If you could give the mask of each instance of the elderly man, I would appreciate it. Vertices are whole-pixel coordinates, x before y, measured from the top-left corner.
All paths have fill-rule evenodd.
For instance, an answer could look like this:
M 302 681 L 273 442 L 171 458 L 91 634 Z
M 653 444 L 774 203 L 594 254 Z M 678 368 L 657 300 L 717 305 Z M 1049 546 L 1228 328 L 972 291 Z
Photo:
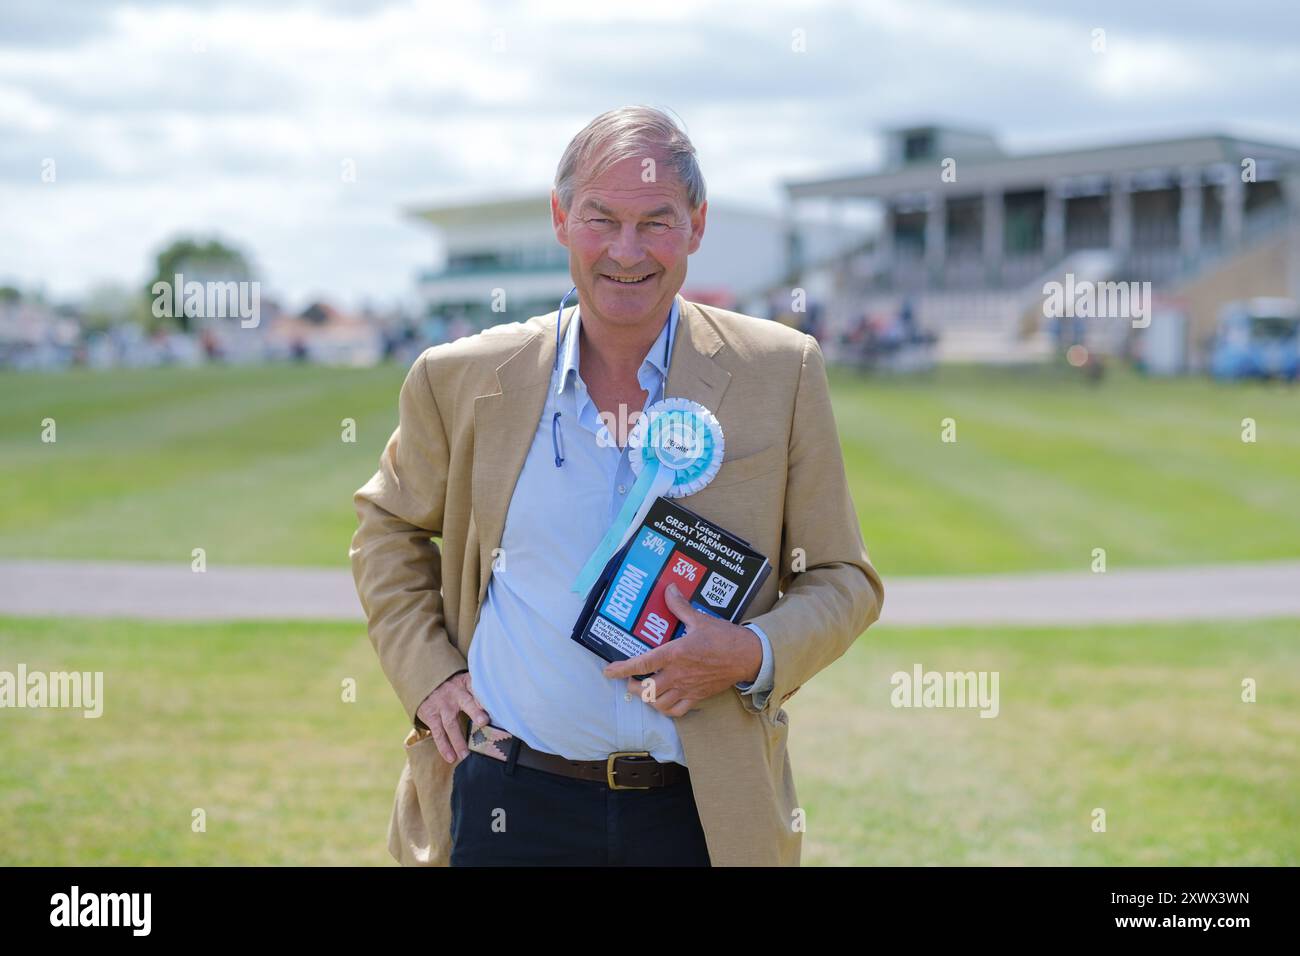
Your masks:
M 686 301 L 678 294 L 707 224 L 706 187 L 688 136 L 659 110 L 637 107 L 603 113 L 573 138 L 559 164 L 551 202 L 554 234 L 568 252 L 577 305 L 431 348 L 416 361 L 400 390 L 399 421 L 373 478 L 355 494 L 359 525 L 350 549 L 355 579 L 381 665 L 413 722 L 390 827 L 390 852 L 410 864 L 796 865 L 804 826 L 787 753 L 788 716 L 782 706 L 805 681 L 836 659 L 880 614 L 884 588 L 867 555 L 846 480 L 821 349 L 812 337 L 774 323 Z M 632 660 L 609 664 L 569 637 L 586 598 L 570 588 L 619 512 L 634 484 L 625 426 L 662 397 L 690 398 L 715 414 L 725 435 L 725 458 L 712 482 L 680 502 L 763 552 L 774 568 L 739 624 L 705 614 L 671 590 L 668 604 L 685 625 L 684 635 Z M 652 675 L 652 694 L 634 675 Z

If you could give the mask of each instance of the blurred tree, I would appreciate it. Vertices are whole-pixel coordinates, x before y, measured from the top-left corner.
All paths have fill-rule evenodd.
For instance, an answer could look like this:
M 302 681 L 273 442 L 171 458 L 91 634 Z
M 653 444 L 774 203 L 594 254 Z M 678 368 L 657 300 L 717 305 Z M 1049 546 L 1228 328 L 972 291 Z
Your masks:
M 145 289 L 151 304 L 156 296 L 153 290 L 156 283 L 165 282 L 170 290 L 177 274 L 184 275 L 184 282 L 235 281 L 251 281 L 252 270 L 248 260 L 242 251 L 215 238 L 203 240 L 187 237 L 182 237 L 172 241 L 157 254 L 154 269 Z M 192 319 L 182 311 L 173 318 L 182 330 L 190 332 Z

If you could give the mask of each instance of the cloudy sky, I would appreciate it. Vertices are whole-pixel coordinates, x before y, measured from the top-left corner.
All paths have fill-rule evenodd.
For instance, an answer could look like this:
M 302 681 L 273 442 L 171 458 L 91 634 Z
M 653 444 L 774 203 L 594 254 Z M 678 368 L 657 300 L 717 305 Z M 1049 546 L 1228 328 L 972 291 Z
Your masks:
M 565 142 L 592 116 L 614 106 L 638 102 L 670 107 L 684 120 L 697 146 L 713 199 L 777 208 L 780 180 L 868 166 L 879 161 L 878 127 L 927 120 L 993 128 L 1010 149 L 1028 149 L 1203 131 L 1227 131 L 1300 145 L 1300 3 L 1094 0 L 1088 4 L 1045 4 L 1031 0 L 899 0 L 895 2 L 663 2 L 647 3 L 330 0 L 296 3 L 267 0 L 112 3 L 101 0 L 0 0 L 0 281 L 68 298 L 102 282 L 141 283 L 153 251 L 176 233 L 219 235 L 250 252 L 267 287 L 296 302 L 321 293 L 343 303 L 390 303 L 410 298 L 416 269 L 433 264 L 434 240 L 400 213 L 410 204 L 465 201 L 547 189 Z M 1105 30 L 1105 53 L 1092 50 L 1095 29 Z M 807 39 L 804 53 L 791 49 L 796 30 Z

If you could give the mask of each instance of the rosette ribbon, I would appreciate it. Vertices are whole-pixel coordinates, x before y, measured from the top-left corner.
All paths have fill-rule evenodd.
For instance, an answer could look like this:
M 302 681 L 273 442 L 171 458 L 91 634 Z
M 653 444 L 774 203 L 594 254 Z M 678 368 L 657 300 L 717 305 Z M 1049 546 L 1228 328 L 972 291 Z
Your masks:
M 630 464 L 637 478 L 613 523 L 588 559 L 571 588 L 571 592 L 588 593 L 612 556 L 619 551 L 642 521 L 655 499 L 661 496 L 675 498 L 698 492 L 710 482 L 721 467 L 724 453 L 724 436 L 718 419 L 702 404 L 683 398 L 669 398 L 655 403 L 641 416 L 628 438 Z

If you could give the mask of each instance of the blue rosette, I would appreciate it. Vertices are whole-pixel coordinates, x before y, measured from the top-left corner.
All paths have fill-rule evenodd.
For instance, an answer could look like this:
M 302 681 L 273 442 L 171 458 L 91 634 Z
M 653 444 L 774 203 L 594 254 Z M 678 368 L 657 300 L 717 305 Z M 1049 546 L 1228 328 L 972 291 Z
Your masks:
M 570 591 L 578 593 L 588 592 L 611 557 L 619 550 L 642 520 L 656 497 L 680 498 L 701 491 L 718 472 L 723 461 L 725 442 L 722 428 L 715 415 L 699 403 L 683 398 L 669 398 L 652 404 L 640 418 L 628 438 L 629 462 L 637 478 L 614 522 L 584 566 Z
M 725 447 L 723 431 L 716 417 L 701 404 L 684 398 L 669 398 L 651 405 L 627 438 L 632 471 L 639 476 L 651 461 L 657 461 L 659 466 L 674 469 L 673 481 L 662 494 L 670 498 L 684 497 L 702 490 L 716 475 L 722 464 Z

